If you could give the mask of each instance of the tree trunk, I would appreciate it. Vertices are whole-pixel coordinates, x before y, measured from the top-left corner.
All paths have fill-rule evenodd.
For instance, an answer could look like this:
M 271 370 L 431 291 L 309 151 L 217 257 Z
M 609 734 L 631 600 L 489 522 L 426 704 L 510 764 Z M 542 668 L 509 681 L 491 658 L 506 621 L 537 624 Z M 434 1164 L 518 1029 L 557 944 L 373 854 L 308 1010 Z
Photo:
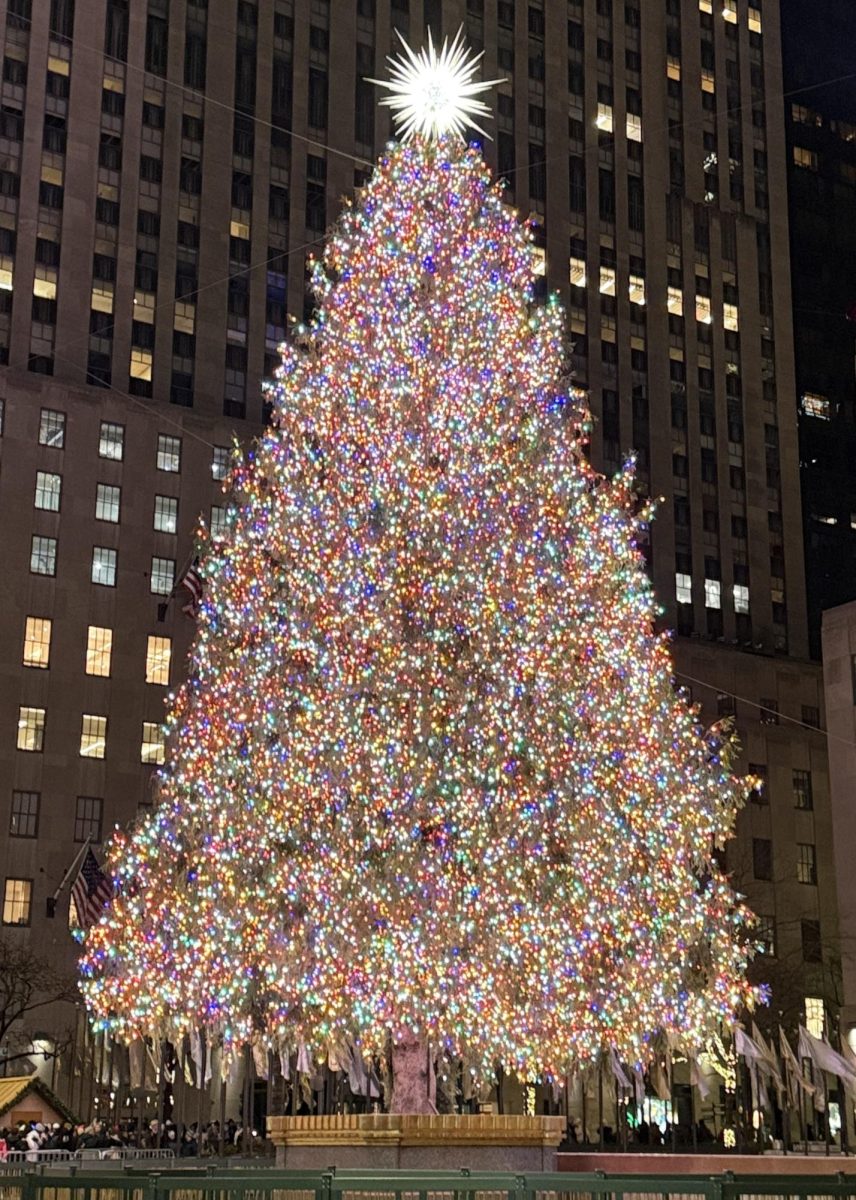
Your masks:
M 390 1110 L 393 1114 L 421 1114 L 436 1115 L 436 1078 L 430 1048 L 423 1042 L 413 1039 L 394 1044 L 392 1054 L 393 1089 Z

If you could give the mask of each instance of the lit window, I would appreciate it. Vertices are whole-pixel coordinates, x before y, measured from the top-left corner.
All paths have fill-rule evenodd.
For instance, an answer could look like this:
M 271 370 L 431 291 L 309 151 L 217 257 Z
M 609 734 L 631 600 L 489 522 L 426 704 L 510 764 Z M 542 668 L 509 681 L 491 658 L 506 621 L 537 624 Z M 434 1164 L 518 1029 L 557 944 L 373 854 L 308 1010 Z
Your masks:
M 667 57 L 667 77 L 672 80 L 680 81 L 681 77 L 681 60 L 677 57 L 671 55 Z
M 547 272 L 546 259 L 546 251 L 541 247 L 532 247 L 534 257 L 533 270 L 534 277 L 545 277 Z
M 93 551 L 91 570 L 91 582 L 104 586 L 116 586 L 117 553 L 116 549 L 94 546 Z
M 26 926 L 30 924 L 32 901 L 32 880 L 17 878 L 7 878 L 5 882 L 3 906 L 3 926 Z
M 174 497 L 156 495 L 154 510 L 154 530 L 174 535 L 177 531 L 177 520 L 178 500 Z
M 629 274 L 629 298 L 631 303 L 640 305 L 644 305 L 646 301 L 645 282 L 644 277 L 634 274 Z
M 87 635 L 87 643 L 85 661 L 85 674 L 101 677 L 109 677 L 111 672 L 112 646 L 113 631 L 109 628 L 89 625 Z
M 219 540 L 226 536 L 228 529 L 227 509 L 223 506 L 212 505 L 210 512 L 210 522 L 209 524 L 210 534 L 213 540 Z
M 82 719 L 80 745 L 79 753 L 81 757 L 104 759 L 106 750 L 107 717 L 93 714 L 83 714 Z
M 39 443 L 43 445 L 59 448 L 64 447 L 65 428 L 65 413 L 48 409 L 42 409 L 40 418 Z
M 824 1003 L 821 998 L 811 997 L 805 997 L 805 1016 L 806 1028 L 811 1035 L 819 1039 L 824 1036 Z
M 616 294 L 616 272 L 614 268 L 607 266 L 601 265 L 600 269 L 599 284 L 599 290 L 601 294 L 613 296 Z
M 31 545 L 30 568 L 31 573 L 52 576 L 56 575 L 56 565 L 57 543 L 55 538 L 33 535 Z
M 165 760 L 165 738 L 163 729 L 158 723 L 150 722 L 143 722 L 142 729 L 141 762 L 162 765 Z
M 180 471 L 181 442 L 179 437 L 161 434 L 158 436 L 157 459 L 157 468 L 162 471 L 176 473 Z
M 585 260 L 577 257 L 571 256 L 570 261 L 570 282 L 573 286 L 582 287 L 586 286 L 586 265 Z
M 39 752 L 43 750 L 45 726 L 45 709 L 32 707 L 20 706 L 17 733 L 17 748 L 24 751 Z
M 811 885 L 817 885 L 816 853 L 814 844 L 797 843 L 797 878 L 799 883 Z
M 147 381 L 151 381 L 152 375 L 152 367 L 153 357 L 151 352 L 137 347 L 132 347 L 129 370 L 130 378 Z
M 692 577 L 688 574 L 680 573 L 676 573 L 675 577 L 676 595 L 677 603 L 682 604 L 692 604 Z
M 47 669 L 49 665 L 52 624 L 51 619 L 28 616 L 26 620 L 23 659 L 23 666 Z
M 32 838 L 37 837 L 40 800 L 40 792 L 16 791 L 12 792 L 12 801 L 9 833 L 11 837 Z
M 747 585 L 735 584 L 733 587 L 733 593 L 734 609 L 735 613 L 745 614 L 749 613 L 749 589 Z
M 611 105 L 599 102 L 597 106 L 596 127 L 602 131 L 609 132 L 613 132 L 613 110 Z
M 211 470 L 212 478 L 216 480 L 222 480 L 226 478 L 229 472 L 231 453 L 229 447 L 218 446 L 214 446 L 212 451 Z
M 700 323 L 707 324 L 711 324 L 712 319 L 711 314 L 711 302 L 709 297 L 697 294 L 695 298 L 696 314 L 696 320 Z
M 804 392 L 801 397 L 801 406 L 802 410 L 806 415 L 823 420 L 831 420 L 831 406 L 829 398 L 825 395 L 812 392 Z
M 711 93 L 715 93 L 715 79 L 714 72 L 706 69 L 702 69 L 701 78 L 701 87 L 703 92 Z
M 793 146 L 793 160 L 796 166 L 813 171 L 818 171 L 818 156 L 816 152 L 800 146 Z
M 38 471 L 36 475 L 36 482 L 34 506 L 38 509 L 50 511 L 59 511 L 61 491 L 61 475 L 42 471 Z
M 117 486 L 100 483 L 97 485 L 96 500 L 96 519 L 117 524 L 120 516 L 120 503 L 121 489 Z
M 699 0 L 699 10 L 704 13 L 711 14 L 713 13 L 713 9 L 712 0 Z
M 736 24 L 738 21 L 738 15 L 736 5 L 736 0 L 726 0 L 722 12 L 723 18 L 727 23 Z
M 94 285 L 91 292 L 90 304 L 91 310 L 112 314 L 113 310 L 114 291 L 112 282 L 100 281 Z
M 705 607 L 709 609 L 721 609 L 721 584 L 719 580 L 711 579 L 706 578 L 704 582 L 705 590 Z
M 762 22 L 761 9 L 750 6 L 748 10 L 748 27 L 751 33 L 762 34 Z
M 84 842 L 88 839 L 96 843 L 101 841 L 102 829 L 103 800 L 99 798 L 79 796 L 76 803 L 74 838 L 76 842 Z
M 123 460 L 124 438 L 124 426 L 114 423 L 102 421 L 100 426 L 99 449 L 99 457 L 119 461 Z
M 795 808 L 808 811 L 813 809 L 813 796 L 811 771 L 803 769 L 794 769 L 792 773 L 792 783 L 795 802 Z
M 149 635 L 147 640 L 146 669 L 145 679 L 146 683 L 164 686 L 169 686 L 169 679 L 171 655 L 171 639 L 163 636 Z
M 735 332 L 739 332 L 739 311 L 736 305 L 728 303 L 723 303 L 723 314 L 724 328 L 729 331 Z
M 175 559 L 154 556 L 152 560 L 150 582 L 150 589 L 153 594 L 169 596 L 173 590 L 175 573 Z
M 641 116 L 636 114 L 626 113 L 626 135 L 628 139 L 638 142 L 642 142 L 642 123 Z
M 683 294 L 680 288 L 669 285 L 667 292 L 667 308 L 669 313 L 673 315 L 682 316 L 683 312 Z

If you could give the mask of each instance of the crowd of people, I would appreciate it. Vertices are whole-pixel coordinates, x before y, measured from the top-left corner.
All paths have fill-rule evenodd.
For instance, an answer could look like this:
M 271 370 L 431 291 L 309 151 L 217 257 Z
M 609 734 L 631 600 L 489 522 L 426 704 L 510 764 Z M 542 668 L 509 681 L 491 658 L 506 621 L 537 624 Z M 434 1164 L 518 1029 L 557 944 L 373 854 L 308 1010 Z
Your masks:
M 97 1120 L 88 1124 L 27 1122 L 12 1129 L 0 1128 L 0 1162 L 6 1161 L 10 1151 L 24 1152 L 28 1161 L 38 1162 L 42 1151 L 66 1151 L 70 1153 L 87 1150 L 101 1151 L 103 1157 L 109 1158 L 112 1149 L 118 1158 L 124 1148 L 172 1150 L 176 1157 L 191 1157 L 220 1153 L 221 1146 L 226 1153 L 243 1153 L 250 1148 L 242 1126 L 231 1118 L 225 1123 L 222 1139 L 219 1121 L 202 1126 L 201 1135 L 197 1123 L 186 1125 L 167 1120 L 160 1125 L 155 1119 L 141 1129 L 133 1122 L 110 1124 Z M 252 1136 L 254 1152 L 262 1151 L 262 1141 L 254 1129 Z

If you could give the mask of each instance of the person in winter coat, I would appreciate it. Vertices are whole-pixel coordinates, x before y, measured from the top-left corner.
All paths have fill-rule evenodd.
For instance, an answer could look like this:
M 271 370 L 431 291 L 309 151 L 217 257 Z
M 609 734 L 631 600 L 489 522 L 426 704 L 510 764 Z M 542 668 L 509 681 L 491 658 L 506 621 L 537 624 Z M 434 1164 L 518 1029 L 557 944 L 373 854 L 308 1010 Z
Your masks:
M 38 1153 L 44 1143 L 44 1138 L 45 1130 L 42 1123 L 34 1123 L 25 1136 L 25 1140 L 27 1151 L 27 1162 L 38 1162 Z

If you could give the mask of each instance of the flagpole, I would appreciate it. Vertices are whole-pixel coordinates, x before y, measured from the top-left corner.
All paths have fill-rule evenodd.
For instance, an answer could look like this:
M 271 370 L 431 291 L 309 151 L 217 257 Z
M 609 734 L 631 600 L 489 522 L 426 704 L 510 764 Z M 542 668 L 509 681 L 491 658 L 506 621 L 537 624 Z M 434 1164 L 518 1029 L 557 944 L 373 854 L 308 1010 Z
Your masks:
M 90 845 L 91 841 L 91 833 L 86 839 L 70 867 L 66 871 L 59 885 L 50 898 L 52 903 L 55 904 L 67 883 L 74 873 Z

